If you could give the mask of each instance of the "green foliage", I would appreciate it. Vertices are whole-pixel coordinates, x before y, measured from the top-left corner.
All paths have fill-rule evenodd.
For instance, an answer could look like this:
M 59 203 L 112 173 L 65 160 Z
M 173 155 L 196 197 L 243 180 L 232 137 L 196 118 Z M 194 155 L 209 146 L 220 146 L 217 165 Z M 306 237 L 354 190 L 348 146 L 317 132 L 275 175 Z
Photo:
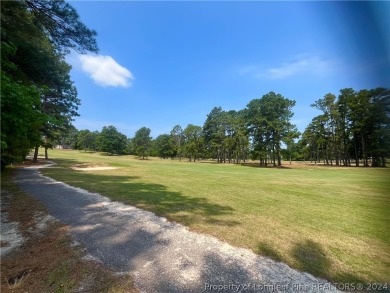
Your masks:
M 247 158 L 249 150 L 249 137 L 245 122 L 245 111 L 236 111 L 232 110 L 225 113 L 226 129 L 226 137 L 225 142 L 227 158 L 229 163 L 233 161 L 239 164 L 242 159 L 244 162 Z
M 179 125 L 175 125 L 177 126 L 174 126 L 170 133 L 172 140 L 174 155 L 179 158 L 180 161 L 183 155 L 183 149 L 184 139 L 183 130 L 181 126 Z
M 79 149 L 78 140 L 79 131 L 72 125 L 69 125 L 64 131 L 60 133 L 59 137 L 56 140 L 55 144 L 64 147 L 64 148 Z
M 213 157 L 217 158 L 218 162 L 224 161 L 225 155 L 225 151 L 224 146 L 225 148 L 226 130 L 226 112 L 220 107 L 214 107 L 211 111 L 207 116 L 206 120 L 203 127 L 203 132 L 204 136 L 205 146 L 210 153 L 212 153 Z
M 194 160 L 194 162 L 199 158 L 202 156 L 204 141 L 202 127 L 191 124 L 190 124 L 184 129 L 183 133 L 184 139 L 184 151 L 185 155 L 189 158 L 190 161 Z
M 251 159 L 259 160 L 261 165 L 271 164 L 281 166 L 281 160 L 302 160 L 311 160 L 316 163 L 323 161 L 327 164 L 346 165 L 351 165 L 351 158 L 355 158 L 356 164 L 362 159 L 366 167 L 370 158 L 372 166 L 385 166 L 386 158 L 390 156 L 390 98 L 389 90 L 380 88 L 373 90 L 363 90 L 356 92 L 352 89 L 342 89 L 338 97 L 329 93 L 311 105 L 324 113 L 314 117 L 302 135 L 291 121 L 293 114 L 292 109 L 296 102 L 273 92 L 268 93 L 261 98 L 250 101 L 245 109 L 238 111 L 226 111 L 219 107 L 214 107 L 207 116 L 203 128 L 190 124 L 183 130 L 180 125 L 176 125 L 169 134 L 162 134 L 153 141 L 150 137 L 150 129 L 144 127 L 137 132 L 134 138 L 128 140 L 126 150 L 121 152 L 139 155 L 144 158 L 149 155 L 158 156 L 162 158 L 175 157 L 179 158 L 186 157 L 191 161 L 195 161 L 201 158 L 210 158 L 215 159 L 220 163 L 236 163 L 245 162 L 251 155 Z M 94 143 L 97 139 L 87 136 L 91 133 L 84 130 L 74 144 L 76 148 L 88 150 L 103 150 L 100 146 L 96 147 Z
M 81 53 L 89 52 L 97 52 L 98 50 L 96 39 L 96 32 L 87 28 L 80 20 L 77 11 L 69 4 L 63 0 L 24 0 L 35 19 L 44 30 L 50 37 L 51 40 L 60 51 L 68 51 L 69 49 L 73 49 Z
M 45 118 L 44 114 L 37 110 L 40 103 L 38 90 L 32 85 L 28 86 L 14 81 L 7 73 L 2 71 L 1 78 L 1 143 L 2 167 L 14 161 L 22 160 L 33 146 L 40 141 L 40 136 L 37 131 L 42 124 Z
M 133 139 L 132 140 L 133 145 L 135 154 L 143 158 L 144 159 L 148 156 L 151 149 L 151 143 L 152 139 L 150 136 L 151 131 L 148 127 L 143 127 L 138 130 L 137 130 Z
M 104 126 L 99 136 L 100 148 L 101 151 L 106 152 L 110 154 L 124 154 L 126 150 L 127 146 L 127 137 L 123 134 L 117 131 L 117 129 L 113 126 Z M 85 131 L 81 133 L 81 138 L 85 140 L 82 141 L 91 145 L 94 143 L 91 141 L 87 142 L 86 140 L 89 138 L 93 138 L 95 135 Z M 79 141 L 80 145 L 83 143 Z
M 101 142 L 105 139 L 98 131 L 92 132 L 88 130 L 82 130 L 78 132 L 77 142 L 78 142 L 79 149 L 82 149 L 86 151 L 96 151 L 98 150 L 98 146 L 99 138 Z M 123 146 L 124 145 L 120 146 L 119 151 L 120 153 L 124 152 Z M 119 134 L 115 135 L 118 136 L 120 141 L 124 138 L 117 135 Z
M 284 98 L 282 95 L 271 92 L 262 97 L 261 99 L 254 99 L 247 105 L 246 112 L 246 121 L 249 133 L 251 134 L 253 141 L 253 149 L 261 164 L 267 165 L 268 158 L 270 157 L 273 164 L 275 167 L 277 159 L 277 165 L 281 167 L 281 142 L 284 140 L 290 141 L 291 131 L 296 132 L 295 128 L 290 121 L 293 115 L 292 108 L 295 105 L 295 101 Z
M 370 139 L 368 143 L 372 157 L 372 166 L 377 167 L 379 166 L 384 167 L 386 166 L 386 158 L 390 157 L 390 89 L 377 89 L 371 91 L 372 112 L 376 114 L 371 116 Z
M 80 103 L 69 74 L 71 68 L 65 61 L 64 53 L 70 48 L 80 51 L 97 51 L 95 33 L 89 30 L 80 21 L 76 12 L 70 5 L 63 1 L 25 0 L 27 1 L 1 1 L 1 53 L 2 79 L 1 98 L 2 114 L 1 123 L 2 167 L 12 161 L 24 158 L 31 148 L 36 147 L 42 144 L 47 148 L 61 137 L 61 132 L 65 132 L 70 126 L 72 117 L 77 116 L 77 108 Z
M 214 107 L 208 115 L 203 127 L 204 140 L 205 144 L 205 150 L 212 158 L 216 158 L 219 163 L 228 161 L 229 163 L 233 161 L 238 163 L 242 160 L 246 160 L 248 151 L 249 141 L 248 133 L 247 133 L 243 111 L 236 111 L 232 110 L 227 112 L 223 111 L 221 107 Z
M 153 139 L 153 149 L 154 155 L 164 159 L 171 157 L 173 157 L 175 153 L 174 146 L 174 142 L 171 136 L 167 134 L 163 134 L 158 136 L 154 141 Z
M 338 98 L 331 94 L 327 94 L 324 98 L 317 101 L 312 105 L 324 113 L 314 118 L 305 131 L 302 138 L 302 143 L 308 157 L 316 162 L 324 160 L 325 164 L 350 165 L 352 158 L 358 167 L 361 160 L 364 166 L 369 166 L 369 160 L 371 157 L 371 166 L 386 166 L 386 157 L 390 157 L 390 136 L 389 132 L 390 124 L 390 111 L 389 107 L 390 93 L 388 89 L 379 88 L 372 90 L 361 90 L 357 93 L 352 89 L 342 89 Z

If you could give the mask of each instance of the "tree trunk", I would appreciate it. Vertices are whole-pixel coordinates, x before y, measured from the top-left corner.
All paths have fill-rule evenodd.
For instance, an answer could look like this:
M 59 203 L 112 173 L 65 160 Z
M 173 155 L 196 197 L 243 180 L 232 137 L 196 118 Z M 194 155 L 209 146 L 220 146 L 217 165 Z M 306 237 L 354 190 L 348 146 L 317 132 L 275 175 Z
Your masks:
M 354 143 L 355 149 L 355 163 L 356 167 L 359 167 L 359 158 L 357 150 L 357 147 L 356 136 L 354 141 L 356 142 Z
M 275 144 L 273 141 L 272 146 L 272 162 L 274 167 L 276 166 L 275 153 Z
M 277 158 L 278 164 L 277 162 L 278 167 L 281 167 L 282 163 L 281 165 L 281 159 L 280 148 L 280 144 L 281 143 L 277 142 L 276 147 L 276 152 Z
M 362 134 L 361 140 L 362 146 L 362 150 L 363 156 L 364 166 L 366 167 L 368 166 L 368 162 L 367 157 L 365 144 L 364 135 Z
M 34 152 L 33 163 L 37 163 L 38 159 L 38 156 L 39 146 L 36 146 Z
M 45 146 L 45 159 L 48 160 L 48 147 Z

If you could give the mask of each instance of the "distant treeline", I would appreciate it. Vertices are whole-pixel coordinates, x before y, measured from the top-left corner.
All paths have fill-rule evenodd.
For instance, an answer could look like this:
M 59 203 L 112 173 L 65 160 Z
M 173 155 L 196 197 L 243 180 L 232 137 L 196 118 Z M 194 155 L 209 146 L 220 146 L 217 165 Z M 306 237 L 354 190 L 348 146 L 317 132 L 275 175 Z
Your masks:
M 249 102 L 246 109 L 226 111 L 219 107 L 213 108 L 202 126 L 190 124 L 183 128 L 177 124 L 169 134 L 163 134 L 154 139 L 150 137 L 150 129 L 143 127 L 130 139 L 118 132 L 114 126 L 104 127 L 101 132 L 79 131 L 72 126 L 72 119 L 76 115 L 80 101 L 70 76 L 71 67 L 66 62 L 65 57 L 72 49 L 80 53 L 98 52 L 95 32 L 87 28 L 80 20 L 76 10 L 64 0 L 19 0 L 15 1 L 1 1 L 1 167 L 24 159 L 31 150 L 35 150 L 33 158 L 36 162 L 39 147 L 51 148 L 55 145 L 67 145 L 73 148 L 106 152 L 112 154 L 134 154 L 144 158 L 150 155 L 165 158 L 186 158 L 193 162 L 199 159 L 215 159 L 220 163 L 229 162 L 240 163 L 249 159 L 258 160 L 260 164 L 280 166 L 282 158 L 292 160 L 310 160 L 327 164 L 348 165 L 362 161 L 364 166 L 385 166 L 390 150 L 389 143 L 390 131 L 389 90 L 381 88 L 356 92 L 352 89 L 342 89 L 338 97 L 329 93 L 312 105 L 324 112 L 313 119 L 302 135 L 291 122 L 295 102 L 278 94 L 271 92 Z
M 368 166 L 386 166 L 386 158 L 390 157 L 390 90 L 379 88 L 371 90 L 362 90 L 357 92 L 352 89 L 341 89 L 338 98 L 333 94 L 328 94 L 311 105 L 324 113 L 314 117 L 303 133 L 299 133 L 295 125 L 291 123 L 295 102 L 273 92 L 267 94 L 260 98 L 251 100 L 245 109 L 226 111 L 219 107 L 214 107 L 208 115 L 202 127 L 190 124 L 183 129 L 180 125 L 174 126 L 170 133 L 160 135 L 155 139 L 151 138 L 149 128 L 143 127 L 136 132 L 134 138 L 128 138 L 113 126 L 104 127 L 101 132 L 95 131 L 71 129 L 55 142 L 56 144 L 88 151 L 101 151 L 113 154 L 133 154 L 144 158 L 148 156 L 158 156 L 162 158 L 183 158 L 193 161 L 201 159 L 214 159 L 221 163 L 245 163 L 247 159 L 258 160 L 261 165 L 281 166 L 281 160 L 301 160 L 319 162 L 330 165 L 341 165 L 348 166 L 352 164 Z

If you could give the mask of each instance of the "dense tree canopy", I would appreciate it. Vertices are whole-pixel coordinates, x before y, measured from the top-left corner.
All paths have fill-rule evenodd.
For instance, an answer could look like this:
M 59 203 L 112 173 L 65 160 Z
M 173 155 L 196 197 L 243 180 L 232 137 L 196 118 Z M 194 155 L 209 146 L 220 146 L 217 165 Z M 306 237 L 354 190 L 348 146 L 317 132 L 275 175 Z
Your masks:
M 126 150 L 127 146 L 127 137 L 123 134 L 118 131 L 117 130 L 114 126 L 104 126 L 100 134 L 98 140 L 99 138 L 100 149 L 101 151 L 106 152 L 110 154 L 124 154 Z M 93 139 L 90 132 L 89 135 L 85 137 L 85 139 L 89 139 L 87 138 Z M 92 140 L 89 144 L 93 144 Z
M 133 145 L 135 154 L 143 158 L 144 159 L 148 156 L 151 149 L 151 145 L 152 139 L 150 136 L 151 131 L 148 127 L 143 127 L 138 130 L 137 130 L 133 139 L 132 140 Z
M 306 129 L 303 135 L 302 139 L 306 157 L 317 162 L 324 160 L 325 164 L 351 165 L 352 159 L 357 167 L 362 160 L 363 166 L 369 166 L 369 159 L 372 166 L 386 166 L 386 157 L 390 157 L 390 90 L 381 88 L 370 90 L 361 90 L 357 92 L 349 88 L 341 90 L 338 98 L 332 94 L 327 94 L 312 105 L 324 113 L 315 117 Z
M 157 156 L 164 159 L 170 158 L 174 157 L 175 153 L 174 148 L 174 142 L 170 134 L 163 134 L 158 136 L 153 140 L 152 145 L 152 149 L 151 153 L 153 156 Z
M 66 52 L 71 48 L 80 53 L 91 52 L 97 52 L 98 48 L 96 40 L 96 32 L 87 28 L 79 19 L 79 16 L 76 10 L 69 4 L 63 0 L 25 0 L 28 9 L 34 17 L 35 21 L 42 28 L 59 51 Z
M 227 116 L 225 111 L 223 111 L 221 107 L 214 107 L 211 111 L 207 116 L 206 120 L 203 126 L 203 132 L 205 143 L 207 149 L 213 157 L 217 158 L 218 162 L 221 162 L 225 160 L 225 146 L 227 121 L 226 120 Z
M 366 90 L 356 92 L 352 89 L 342 89 L 339 96 L 329 93 L 311 105 L 324 112 L 314 118 L 302 135 L 291 122 L 295 102 L 275 93 L 271 92 L 258 99 L 251 100 L 245 109 L 225 111 L 220 107 L 214 107 L 207 116 L 203 127 L 191 124 L 184 129 L 179 125 L 174 126 L 169 134 L 161 134 L 154 141 L 150 135 L 151 129 L 144 127 L 138 130 L 133 138 L 129 139 L 122 135 L 121 153 L 133 154 L 145 158 L 149 155 L 158 156 L 165 159 L 177 157 L 180 161 L 184 156 L 190 161 L 196 161 L 200 159 L 214 159 L 220 163 L 244 163 L 249 159 L 258 160 L 261 165 L 271 164 L 279 167 L 282 160 L 310 160 L 327 164 L 343 165 L 358 164 L 377 166 L 385 166 L 386 158 L 390 156 L 390 99 L 389 90 L 384 89 Z M 64 142 L 75 148 L 98 151 L 108 151 L 102 144 L 104 132 L 91 132 L 87 130 L 78 131 L 70 127 L 68 137 L 62 136 L 58 143 Z M 110 138 L 110 142 L 116 139 Z
M 83 130 L 79 131 L 77 137 L 77 141 L 80 147 L 81 148 L 86 151 L 96 151 L 99 149 L 106 149 L 107 152 L 112 153 L 125 153 L 126 143 L 122 141 L 128 139 L 124 135 L 118 132 L 113 126 L 109 127 L 103 128 L 102 132 L 100 133 L 96 131 L 92 132 L 88 130 Z M 117 141 L 117 143 L 114 142 Z
M 273 164 L 275 167 L 277 159 L 277 165 L 281 167 L 281 143 L 289 138 L 291 132 L 295 127 L 290 121 L 293 115 L 292 108 L 295 104 L 295 101 L 284 98 L 282 95 L 271 92 L 262 97 L 261 99 L 253 99 L 248 105 L 246 109 L 246 119 L 249 132 L 252 136 L 254 153 L 260 160 L 261 164 L 267 165 L 268 158 L 271 158 Z
M 37 149 L 39 145 L 50 146 L 52 141 L 60 136 L 60 132 L 70 127 L 72 117 L 77 116 L 77 109 L 80 102 L 77 96 L 77 91 L 69 77 L 70 67 L 65 61 L 65 53 L 70 49 L 74 49 L 80 52 L 90 51 L 97 52 L 95 37 L 96 33 L 88 29 L 81 22 L 76 12 L 70 5 L 63 1 L 47 1 L 39 0 L 23 1 L 1 1 L 1 8 L 1 76 L 2 80 L 1 95 L 1 154 L 2 168 L 13 161 L 23 159 L 32 147 Z
M 199 126 L 191 124 L 190 124 L 184 129 L 183 133 L 184 141 L 184 152 L 186 156 L 187 157 L 188 157 L 190 161 L 194 160 L 194 162 L 198 159 L 202 157 L 202 153 L 204 144 L 202 132 L 202 128 Z
M 180 161 L 183 155 L 183 149 L 184 139 L 183 130 L 181 126 L 179 125 L 175 125 L 177 126 L 174 126 L 170 133 L 170 135 L 172 139 L 173 154 L 179 158 Z

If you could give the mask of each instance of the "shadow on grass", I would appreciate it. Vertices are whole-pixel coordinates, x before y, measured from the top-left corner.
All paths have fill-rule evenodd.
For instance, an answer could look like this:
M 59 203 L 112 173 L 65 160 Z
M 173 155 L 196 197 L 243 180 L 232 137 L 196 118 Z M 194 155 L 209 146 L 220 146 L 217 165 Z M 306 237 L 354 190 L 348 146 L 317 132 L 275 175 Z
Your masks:
M 259 168 L 276 169 L 293 169 L 292 167 L 286 166 L 275 166 L 271 163 L 265 166 L 266 165 L 260 165 L 260 163 L 240 163 L 239 165 L 247 167 Z
M 323 277 L 327 277 L 331 266 L 331 262 L 326 255 L 320 244 L 317 243 L 311 240 L 307 240 L 300 243 L 296 244 L 292 251 L 292 256 L 297 260 L 299 269 L 313 274 L 314 275 Z
M 298 263 L 297 268 L 302 271 L 305 271 L 314 275 L 315 276 L 322 277 L 331 281 L 342 283 L 355 283 L 353 284 L 362 283 L 366 283 L 363 279 L 353 274 L 346 272 L 339 273 L 335 276 L 331 269 L 332 265 L 331 261 L 326 254 L 321 245 L 311 240 L 307 240 L 300 243 L 296 244 L 291 253 Z
M 268 257 L 272 259 L 280 262 L 284 260 L 283 259 L 279 252 L 275 249 L 269 244 L 265 242 L 260 242 L 257 249 L 257 253 Z
M 293 266 L 296 269 L 312 274 L 313 276 L 320 277 L 332 282 L 339 283 L 341 287 L 337 289 L 343 290 L 343 284 L 366 284 L 367 281 L 355 274 L 348 272 L 338 272 L 332 271 L 332 261 L 326 254 L 321 245 L 311 240 L 305 240 L 295 245 L 289 254 L 297 261 Z M 266 242 L 260 242 L 257 247 L 257 253 L 270 258 L 276 261 L 288 263 L 287 259 L 280 254 L 273 246 Z M 345 288 L 346 291 L 349 288 Z
M 201 222 L 228 226 L 232 226 L 240 224 L 238 221 L 230 220 L 235 211 L 232 207 L 209 202 L 206 198 L 184 195 L 181 193 L 168 190 L 167 186 L 160 184 L 140 182 L 139 176 L 126 176 L 93 174 L 83 171 L 69 171 L 62 168 L 54 168 L 45 170 L 45 175 L 49 176 L 73 186 L 77 186 L 92 192 L 96 192 L 118 201 L 151 211 L 160 216 L 164 216 L 171 220 L 177 221 L 188 226 Z

